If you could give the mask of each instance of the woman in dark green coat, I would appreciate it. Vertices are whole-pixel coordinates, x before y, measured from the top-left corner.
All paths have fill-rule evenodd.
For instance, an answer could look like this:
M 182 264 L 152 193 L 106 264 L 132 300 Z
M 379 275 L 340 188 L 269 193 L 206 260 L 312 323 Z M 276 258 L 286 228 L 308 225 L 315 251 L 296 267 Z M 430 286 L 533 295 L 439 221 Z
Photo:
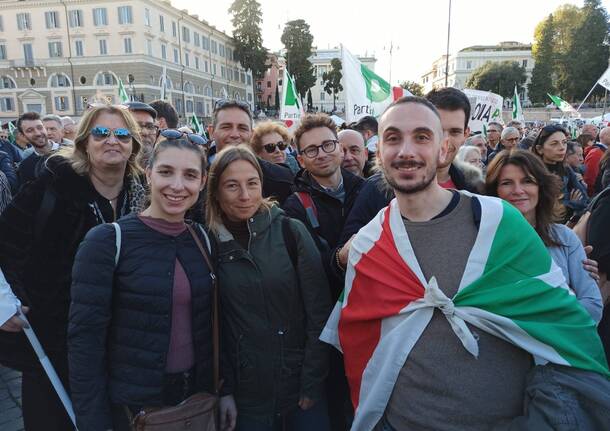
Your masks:
M 283 215 L 283 211 L 262 196 L 262 173 L 255 156 L 247 146 L 227 148 L 218 154 L 209 172 L 206 212 L 207 221 L 218 242 L 218 269 L 223 328 L 222 341 L 230 359 L 224 364 L 225 390 L 233 390 L 238 410 L 237 431 L 273 430 L 283 426 L 291 430 L 328 430 L 329 426 L 324 387 L 328 366 L 327 349 L 318 338 L 331 309 L 328 287 L 321 259 L 316 247 L 304 225 Z

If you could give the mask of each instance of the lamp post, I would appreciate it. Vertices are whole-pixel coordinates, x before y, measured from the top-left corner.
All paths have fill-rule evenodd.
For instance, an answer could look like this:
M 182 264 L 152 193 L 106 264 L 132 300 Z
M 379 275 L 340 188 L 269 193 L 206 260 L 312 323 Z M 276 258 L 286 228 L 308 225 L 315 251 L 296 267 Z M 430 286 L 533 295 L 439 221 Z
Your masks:
M 449 56 L 450 38 L 450 34 L 451 12 L 451 5 L 452 1 L 450 0 L 449 1 L 448 15 L 447 38 L 446 52 L 445 83 L 445 87 L 449 86 L 448 85 L 449 63 Z

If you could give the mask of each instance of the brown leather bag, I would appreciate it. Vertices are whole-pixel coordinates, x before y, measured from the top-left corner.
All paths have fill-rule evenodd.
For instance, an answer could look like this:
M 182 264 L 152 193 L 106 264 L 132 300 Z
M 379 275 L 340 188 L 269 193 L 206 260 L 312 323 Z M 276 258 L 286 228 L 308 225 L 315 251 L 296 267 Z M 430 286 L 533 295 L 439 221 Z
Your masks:
M 219 431 L 218 399 L 219 401 L 219 327 L 218 304 L 218 290 L 217 281 L 209 255 L 191 226 L 187 225 L 188 229 L 201 253 L 210 271 L 213 282 L 213 375 L 214 393 L 196 393 L 175 406 L 167 407 L 145 408 L 132 418 L 132 431 L 194 431 Z

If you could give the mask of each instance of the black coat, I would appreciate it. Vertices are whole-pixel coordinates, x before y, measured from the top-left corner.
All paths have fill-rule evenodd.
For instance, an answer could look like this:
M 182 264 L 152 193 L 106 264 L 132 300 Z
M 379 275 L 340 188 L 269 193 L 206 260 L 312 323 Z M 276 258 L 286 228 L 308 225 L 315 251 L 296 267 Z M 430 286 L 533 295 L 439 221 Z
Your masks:
M 320 188 L 306 170 L 300 170 L 295 179 L 295 192 L 308 192 L 313 201 L 318 214 L 319 228 L 313 228 L 301 203 L 295 193 L 288 198 L 282 207 L 288 216 L 300 220 L 308 229 L 313 236 L 323 259 L 329 280 L 333 300 L 336 300 L 343 289 L 342 277 L 338 277 L 332 268 L 333 262 L 334 250 L 339 243 L 340 235 L 347 217 L 350 212 L 365 181 L 360 177 L 352 174 L 346 170 L 342 170 L 343 182 L 345 193 L 344 203 L 332 196 Z
M 123 234 L 119 261 L 115 268 L 115 228 L 110 224 L 99 225 L 89 232 L 80 246 L 75 261 L 72 276 L 72 297 L 68 333 L 68 347 L 70 371 L 70 386 L 79 428 L 83 430 L 103 430 L 111 428 L 111 403 L 135 406 L 162 406 L 162 390 L 172 322 L 172 296 L 176 258 L 183 267 L 191 286 L 192 326 L 197 384 L 196 390 L 211 390 L 212 372 L 212 296 L 213 286 L 210 271 L 188 230 L 176 237 L 163 234 L 149 227 L 134 214 L 118 220 Z M 205 241 L 199 231 L 195 229 L 204 245 Z
M 27 305 L 31 307 L 28 317 L 45 348 L 64 349 L 65 345 L 70 293 L 72 267 L 78 246 L 89 230 L 100 223 L 114 221 L 114 212 L 108 201 L 99 195 L 87 177 L 77 174 L 66 160 L 59 156 L 49 159 L 40 177 L 23 187 L 0 216 L 0 265 L 15 294 Z M 117 215 L 121 216 L 130 212 L 144 196 L 131 193 L 133 184 L 127 176 L 124 189 L 118 199 Z
M 0 169 L 5 175 L 7 179 L 11 189 L 11 194 L 16 194 L 18 189 L 18 182 L 17 175 L 15 171 L 14 166 L 12 159 L 8 154 L 3 151 L 0 151 Z

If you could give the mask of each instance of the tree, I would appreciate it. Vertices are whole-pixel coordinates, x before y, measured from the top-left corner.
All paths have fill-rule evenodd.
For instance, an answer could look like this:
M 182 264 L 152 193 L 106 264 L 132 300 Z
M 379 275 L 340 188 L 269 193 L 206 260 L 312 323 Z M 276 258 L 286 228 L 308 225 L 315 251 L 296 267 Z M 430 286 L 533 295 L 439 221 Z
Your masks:
M 400 83 L 400 87 L 404 88 L 410 92 L 415 96 L 423 97 L 424 95 L 424 89 L 422 85 L 416 82 L 407 80 Z
M 284 45 L 286 49 L 286 61 L 288 70 L 294 78 L 296 89 L 300 96 L 304 97 L 309 89 L 315 85 L 316 79 L 313 66 L 309 60 L 312 52 L 313 37 L 310 32 L 310 26 L 302 19 L 287 22 L 280 40 Z
M 342 77 L 342 65 L 341 61 L 337 58 L 333 58 L 331 61 L 331 70 L 328 72 L 324 72 L 322 76 L 322 80 L 324 84 L 324 91 L 328 94 L 333 96 L 333 112 L 336 111 L 336 101 L 338 93 L 344 89 L 341 83 Z
M 275 94 L 275 108 L 278 112 L 280 108 L 280 98 L 279 91 L 279 87 L 276 83 Z
M 266 69 L 267 52 L 262 43 L 261 27 L 262 21 L 262 14 L 260 5 L 257 0 L 234 0 L 228 11 L 233 14 L 232 23 L 234 28 L 233 35 L 235 42 L 235 54 L 244 68 L 252 71 L 254 79 L 262 78 Z
M 470 88 L 493 92 L 506 98 L 513 97 L 515 85 L 520 89 L 526 80 L 526 73 L 524 68 L 515 61 L 505 61 L 503 62 L 488 62 L 474 71 L 466 83 L 466 88 Z
M 313 103 L 312 96 L 310 88 L 307 93 L 307 111 L 311 111 L 313 108 Z
M 571 46 L 566 60 L 569 61 L 569 70 L 571 77 L 569 93 L 564 93 L 568 98 L 582 100 L 608 67 L 609 52 L 608 39 L 609 30 L 608 19 L 608 14 L 601 4 L 600 0 L 585 0 L 582 10 L 582 19 L 579 26 L 575 29 Z M 602 88 L 597 88 L 601 95 Z
M 535 61 L 535 65 L 532 74 L 531 81 L 528 87 L 528 94 L 531 101 L 537 103 L 542 103 L 546 101 L 546 92 L 554 94 L 555 90 L 553 84 L 553 73 L 555 60 L 553 48 L 554 47 L 553 38 L 555 34 L 554 25 L 554 18 L 551 13 L 543 23 L 543 25 L 536 29 L 535 40 L 532 49 L 532 54 Z

